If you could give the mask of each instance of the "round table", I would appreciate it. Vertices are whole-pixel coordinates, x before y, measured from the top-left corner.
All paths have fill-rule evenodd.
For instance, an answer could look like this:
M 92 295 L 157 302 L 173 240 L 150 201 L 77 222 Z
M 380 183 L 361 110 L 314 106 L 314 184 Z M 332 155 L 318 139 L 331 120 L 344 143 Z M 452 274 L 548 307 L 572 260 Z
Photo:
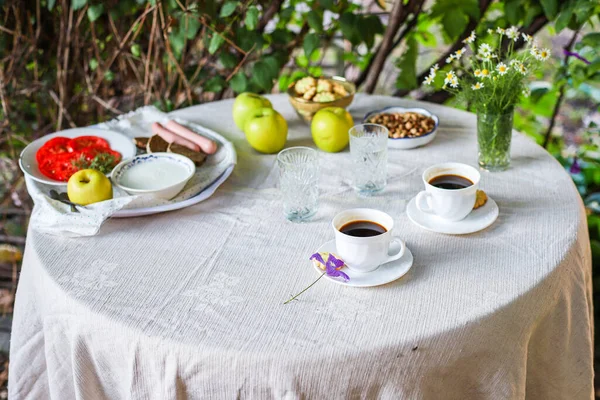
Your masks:
M 585 215 L 579 195 L 566 172 L 546 151 L 518 132 L 513 137 L 511 169 L 498 173 L 482 173 L 481 187 L 499 204 L 500 218 L 488 229 L 468 236 L 450 236 L 425 231 L 410 223 L 405 213 L 406 203 L 422 189 L 421 172 L 429 165 L 450 160 L 476 165 L 475 115 L 442 106 L 389 97 L 358 95 L 349 109 L 357 123 L 369 111 L 391 105 L 424 107 L 439 116 L 441 123 L 436 140 L 421 149 L 389 151 L 388 184 L 383 193 L 371 198 L 358 198 L 350 187 L 350 153 L 320 154 L 320 207 L 314 219 L 305 225 L 285 221 L 278 193 L 275 155 L 260 155 L 251 149 L 231 118 L 232 99 L 183 109 L 173 114 L 218 131 L 234 143 L 240 158 L 231 178 L 207 201 L 179 211 L 131 219 L 108 221 L 96 237 L 66 238 L 29 231 L 14 316 L 9 385 L 11 399 L 116 399 L 120 398 L 169 399 L 243 398 L 312 399 L 380 398 L 393 399 L 590 399 L 593 393 L 591 258 Z M 376 288 L 352 288 L 321 280 L 292 304 L 282 303 L 318 277 L 307 259 L 319 246 L 333 237 L 330 221 L 337 212 L 354 206 L 381 209 L 394 217 L 397 231 L 414 254 L 414 266 L 403 279 Z M 284 95 L 268 96 L 289 123 L 288 146 L 312 145 L 309 128 L 298 119 Z

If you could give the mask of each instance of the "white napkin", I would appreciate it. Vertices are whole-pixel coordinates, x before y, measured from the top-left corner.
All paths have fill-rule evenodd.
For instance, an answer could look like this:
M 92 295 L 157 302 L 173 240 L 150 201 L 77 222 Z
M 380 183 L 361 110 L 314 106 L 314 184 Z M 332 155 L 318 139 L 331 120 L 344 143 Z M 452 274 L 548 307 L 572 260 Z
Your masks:
M 35 204 L 30 222 L 33 229 L 45 233 L 70 237 L 87 236 L 92 236 L 97 234 L 102 224 L 113 214 L 134 200 L 138 196 L 124 196 L 82 207 L 77 207 L 78 212 L 72 211 L 71 206 L 56 200 L 52 199 L 38 190 L 32 190 L 31 180 L 27 177 L 26 181 L 29 192 L 33 199 Z
M 210 156 L 202 167 L 197 169 L 194 175 L 179 194 L 172 200 L 155 199 L 150 196 L 130 196 L 113 185 L 114 199 L 78 208 L 79 212 L 72 212 L 71 206 L 52 199 L 48 195 L 51 189 L 66 192 L 66 187 L 57 187 L 43 184 L 27 178 L 26 182 L 28 190 L 35 204 L 30 224 L 35 229 L 45 233 L 72 237 L 83 236 L 91 236 L 97 234 L 102 224 L 116 212 L 122 209 L 132 209 L 148 207 L 156 207 L 186 200 L 197 195 L 221 178 L 224 172 L 231 168 L 237 161 L 235 150 L 232 144 L 220 135 L 201 126 L 184 121 L 176 118 L 175 121 L 186 125 L 192 129 L 218 142 L 218 149 L 216 153 Z M 129 137 L 150 136 L 152 122 L 166 123 L 171 117 L 152 106 L 146 106 L 107 122 L 95 126 L 96 128 L 107 129 L 119 132 Z

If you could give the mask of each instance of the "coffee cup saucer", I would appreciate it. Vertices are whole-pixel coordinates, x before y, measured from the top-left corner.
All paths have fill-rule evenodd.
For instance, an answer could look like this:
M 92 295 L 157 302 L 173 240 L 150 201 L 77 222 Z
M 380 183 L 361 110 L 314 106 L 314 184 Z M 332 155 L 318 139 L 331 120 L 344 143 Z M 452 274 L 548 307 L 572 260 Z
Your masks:
M 392 282 L 402 277 L 411 269 L 413 262 L 413 255 L 407 247 L 403 256 L 396 260 L 380 265 L 376 270 L 369 272 L 358 272 L 351 269 L 346 266 L 341 270 L 349 276 L 349 281 L 344 281 L 340 278 L 333 278 L 326 275 L 323 277 L 341 285 L 357 287 L 370 287 L 382 285 Z M 316 252 L 327 252 L 337 254 L 335 240 L 331 240 L 322 245 Z M 322 274 L 324 271 L 313 264 L 315 269 Z
M 438 233 L 460 235 L 474 233 L 482 230 L 493 224 L 496 220 L 499 214 L 499 208 L 495 201 L 489 197 L 485 205 L 472 211 L 463 220 L 457 221 L 447 221 L 438 216 L 432 215 L 419 210 L 416 205 L 416 196 L 410 200 L 407 206 L 406 212 L 409 219 L 416 225 L 426 230 Z

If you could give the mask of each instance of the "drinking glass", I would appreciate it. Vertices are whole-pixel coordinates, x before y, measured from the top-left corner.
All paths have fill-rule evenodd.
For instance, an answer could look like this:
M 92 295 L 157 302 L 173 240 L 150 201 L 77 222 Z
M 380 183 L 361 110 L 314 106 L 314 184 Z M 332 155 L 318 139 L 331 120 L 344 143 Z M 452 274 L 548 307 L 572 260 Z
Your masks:
M 285 217 L 292 222 L 303 222 L 309 219 L 316 213 L 318 206 L 318 183 L 319 173 L 317 153 L 315 150 L 307 147 L 291 147 L 280 152 L 277 156 L 277 161 L 279 169 L 280 183 L 280 189 L 283 200 L 283 209 Z
M 386 185 L 387 177 L 387 165 L 388 157 L 387 153 L 388 137 L 388 129 L 382 125 L 374 124 L 361 124 L 353 127 L 349 130 L 350 142 L 350 150 L 352 162 L 352 175 L 353 187 L 358 194 L 364 196 L 370 196 L 383 190 Z

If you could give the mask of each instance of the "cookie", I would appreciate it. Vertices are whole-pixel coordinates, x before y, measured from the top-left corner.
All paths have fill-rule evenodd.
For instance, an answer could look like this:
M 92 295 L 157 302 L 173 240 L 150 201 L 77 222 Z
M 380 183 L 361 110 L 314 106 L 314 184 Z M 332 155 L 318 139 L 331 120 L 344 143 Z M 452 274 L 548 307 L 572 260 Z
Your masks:
M 476 209 L 481 207 L 486 204 L 486 203 L 488 199 L 487 194 L 482 190 L 477 190 L 476 195 L 476 200 L 473 209 Z

